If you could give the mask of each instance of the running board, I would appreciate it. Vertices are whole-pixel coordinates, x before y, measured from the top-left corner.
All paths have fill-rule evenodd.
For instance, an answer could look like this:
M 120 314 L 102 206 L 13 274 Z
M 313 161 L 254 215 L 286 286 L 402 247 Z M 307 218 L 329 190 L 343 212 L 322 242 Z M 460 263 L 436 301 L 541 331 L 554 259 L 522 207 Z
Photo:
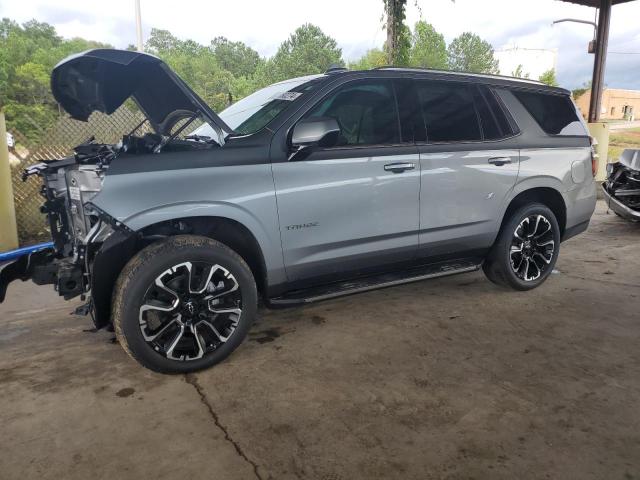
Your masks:
M 459 261 L 453 263 L 429 265 L 400 272 L 388 273 L 365 277 L 359 279 L 288 292 L 282 296 L 270 299 L 269 304 L 273 306 L 291 306 L 311 303 L 377 289 L 385 288 L 423 280 L 476 271 L 482 265 L 469 261 Z

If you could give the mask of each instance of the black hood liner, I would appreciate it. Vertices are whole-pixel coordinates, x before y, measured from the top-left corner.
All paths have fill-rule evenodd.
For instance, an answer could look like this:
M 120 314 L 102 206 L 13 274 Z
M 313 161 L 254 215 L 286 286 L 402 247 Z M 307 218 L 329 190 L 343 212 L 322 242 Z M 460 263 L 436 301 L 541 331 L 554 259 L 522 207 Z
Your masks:
M 109 115 L 123 104 L 127 98 L 132 97 L 146 116 L 156 132 L 167 135 L 179 120 L 190 117 L 194 114 L 199 113 L 224 135 L 233 131 L 226 123 L 161 60 L 155 56 L 139 52 L 110 49 L 95 49 L 68 57 L 54 67 L 51 78 L 51 89 L 56 100 L 74 119 L 86 121 L 95 110 Z

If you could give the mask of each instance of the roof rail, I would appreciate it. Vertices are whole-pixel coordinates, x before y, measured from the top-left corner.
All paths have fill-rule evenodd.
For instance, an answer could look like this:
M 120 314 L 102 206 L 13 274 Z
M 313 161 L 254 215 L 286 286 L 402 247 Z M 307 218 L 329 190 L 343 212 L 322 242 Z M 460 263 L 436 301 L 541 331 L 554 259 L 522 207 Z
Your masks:
M 541 85 L 546 85 L 542 82 L 537 80 L 512 76 L 495 74 L 490 74 L 471 72 L 435 69 L 420 67 L 408 67 L 386 66 L 372 68 L 372 70 L 389 70 L 412 71 L 421 71 L 428 72 L 471 76 L 489 78 L 499 78 L 524 82 L 525 83 L 529 83 Z

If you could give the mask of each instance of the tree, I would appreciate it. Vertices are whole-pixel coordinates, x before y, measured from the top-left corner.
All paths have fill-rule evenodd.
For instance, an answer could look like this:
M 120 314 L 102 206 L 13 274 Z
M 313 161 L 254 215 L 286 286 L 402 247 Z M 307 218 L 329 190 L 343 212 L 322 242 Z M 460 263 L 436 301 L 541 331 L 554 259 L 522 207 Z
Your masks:
M 437 32 L 434 27 L 423 20 L 416 22 L 412 38 L 412 44 L 409 53 L 409 65 L 415 67 L 424 67 L 436 69 L 448 69 L 446 44 L 443 35 Z
M 312 24 L 305 24 L 300 27 L 285 41 L 281 44 L 271 63 L 273 70 L 270 76 L 272 81 L 278 81 L 293 77 L 324 72 L 333 64 L 344 65 L 341 49 L 337 47 L 337 41 L 323 33 L 320 28 Z
M 530 75 L 529 73 L 524 73 L 524 69 L 522 64 L 519 64 L 516 68 L 511 74 L 511 76 L 519 78 L 524 78 L 528 79 Z
M 33 20 L 20 25 L 8 19 L 1 19 L 0 24 L 0 106 L 5 110 L 7 121 L 11 127 L 18 130 L 29 139 L 35 140 L 54 122 L 58 115 L 58 109 L 55 101 L 50 92 L 50 74 L 55 64 L 70 54 L 97 47 L 106 47 L 107 45 L 76 38 L 68 40 L 58 36 L 53 26 Z
M 386 18 L 386 27 L 387 37 L 385 45 L 385 50 L 387 54 L 387 61 L 388 65 L 402 65 L 406 60 L 408 45 L 406 27 L 404 23 L 405 17 L 405 11 L 407 0 L 383 0 Z
M 447 50 L 449 66 L 452 70 L 480 73 L 498 74 L 499 70 L 498 62 L 496 58 L 495 60 L 493 47 L 487 41 L 483 40 L 477 35 L 470 32 L 465 32 L 452 41 Z
M 548 85 L 553 86 L 558 86 L 558 83 L 556 78 L 555 69 L 551 68 L 540 75 L 539 80 L 540 81 Z
M 163 53 L 175 51 L 179 48 L 182 42 L 167 30 L 152 28 L 149 37 L 144 46 L 145 51 L 156 55 L 160 55 Z
M 371 49 L 366 52 L 358 61 L 350 63 L 349 68 L 353 70 L 365 70 L 380 67 L 387 65 L 387 56 L 385 52 L 379 49 Z
M 229 71 L 235 76 L 248 76 L 254 74 L 259 64 L 262 60 L 257 51 L 249 47 L 242 42 L 232 42 L 224 37 L 217 37 L 211 42 L 211 46 L 219 66 L 224 69 Z

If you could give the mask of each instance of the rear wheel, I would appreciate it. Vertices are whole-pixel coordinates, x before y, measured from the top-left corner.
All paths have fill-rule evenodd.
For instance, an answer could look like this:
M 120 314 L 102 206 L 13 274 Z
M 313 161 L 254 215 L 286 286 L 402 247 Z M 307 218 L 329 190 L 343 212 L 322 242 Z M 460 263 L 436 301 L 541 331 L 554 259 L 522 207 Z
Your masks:
M 503 227 L 489 255 L 482 266 L 487 277 L 495 283 L 518 290 L 528 290 L 536 287 L 543 283 L 553 270 L 558 257 L 560 242 L 560 229 L 555 216 L 549 208 L 542 204 L 537 203 L 524 206 L 517 210 L 508 220 Z
M 223 244 L 209 238 L 194 236 L 176 236 L 145 248 L 130 260 L 123 270 L 117 283 L 114 297 L 113 318 L 117 338 L 125 350 L 135 359 L 149 369 L 164 373 L 185 373 L 209 367 L 226 358 L 243 340 L 255 318 L 257 309 L 257 294 L 255 282 L 250 269 L 241 257 Z

